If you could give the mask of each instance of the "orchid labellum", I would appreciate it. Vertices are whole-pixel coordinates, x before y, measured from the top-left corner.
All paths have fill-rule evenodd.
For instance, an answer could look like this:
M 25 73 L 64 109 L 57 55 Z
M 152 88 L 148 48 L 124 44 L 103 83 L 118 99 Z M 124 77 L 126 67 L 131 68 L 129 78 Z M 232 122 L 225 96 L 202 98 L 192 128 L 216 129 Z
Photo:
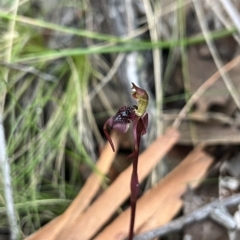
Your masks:
M 130 187 L 131 189 L 131 215 L 129 235 L 129 240 L 133 240 L 133 234 L 135 218 L 136 206 L 137 199 L 139 186 L 137 170 L 139 151 L 141 136 L 145 134 L 147 129 L 148 123 L 148 113 L 147 115 L 146 110 L 148 103 L 148 95 L 146 91 L 138 87 L 132 82 L 132 88 L 133 90 L 132 97 L 136 99 L 137 105 L 132 106 L 128 107 L 124 106 L 119 109 L 115 116 L 109 118 L 104 125 L 104 133 L 108 140 L 114 152 L 115 150 L 114 145 L 110 136 L 106 128 L 114 129 L 120 132 L 125 133 L 127 132 L 130 123 L 133 122 L 134 149 L 133 153 L 132 153 L 126 158 L 131 158 L 133 161 L 133 168 Z

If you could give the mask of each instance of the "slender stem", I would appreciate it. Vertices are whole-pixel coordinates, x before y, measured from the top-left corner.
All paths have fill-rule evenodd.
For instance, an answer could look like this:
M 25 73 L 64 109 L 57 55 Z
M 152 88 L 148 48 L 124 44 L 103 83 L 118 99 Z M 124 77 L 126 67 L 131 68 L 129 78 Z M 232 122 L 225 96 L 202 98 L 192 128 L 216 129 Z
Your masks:
M 133 169 L 131 178 L 131 182 L 130 186 L 131 190 L 131 214 L 130 223 L 129 236 L 129 240 L 131 240 L 133 239 L 134 229 L 135 217 L 136 209 L 136 205 L 139 189 L 139 184 L 137 171 L 138 159 L 138 153 L 136 157 L 136 158 L 133 159 Z
M 139 119 L 137 119 L 134 123 L 133 129 L 135 146 L 134 147 L 134 152 L 129 157 L 133 158 L 133 168 L 132 173 L 130 186 L 131 192 L 131 216 L 130 221 L 129 236 L 128 240 L 132 240 L 134 235 L 134 229 L 136 210 L 136 206 L 139 189 L 138 173 L 137 170 L 138 164 L 139 150 L 141 139 L 142 132 L 144 128 L 143 121 L 141 118 Z

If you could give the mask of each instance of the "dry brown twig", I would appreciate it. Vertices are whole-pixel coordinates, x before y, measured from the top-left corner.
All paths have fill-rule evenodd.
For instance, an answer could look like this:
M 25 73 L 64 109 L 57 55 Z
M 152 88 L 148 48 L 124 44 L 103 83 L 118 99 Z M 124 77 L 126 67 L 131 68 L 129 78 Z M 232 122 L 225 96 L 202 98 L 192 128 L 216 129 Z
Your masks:
M 10 63 L 4 61 L 0 61 L 0 65 L 16 70 L 22 71 L 23 72 L 30 73 L 36 76 L 45 80 L 46 81 L 56 82 L 58 80 L 57 77 L 54 76 L 40 71 L 37 69 L 31 66 L 24 65 L 20 64 Z
M 217 200 L 206 205 L 200 208 L 185 216 L 179 218 L 161 227 L 148 232 L 142 234 L 135 237 L 134 240 L 146 240 L 162 236 L 174 231 L 177 231 L 181 229 L 185 226 L 189 224 L 203 220 L 210 216 L 210 215 L 215 209 L 219 209 L 223 207 L 227 208 L 233 206 L 235 206 L 240 203 L 240 194 L 239 194 L 232 196 L 225 199 L 221 201 Z

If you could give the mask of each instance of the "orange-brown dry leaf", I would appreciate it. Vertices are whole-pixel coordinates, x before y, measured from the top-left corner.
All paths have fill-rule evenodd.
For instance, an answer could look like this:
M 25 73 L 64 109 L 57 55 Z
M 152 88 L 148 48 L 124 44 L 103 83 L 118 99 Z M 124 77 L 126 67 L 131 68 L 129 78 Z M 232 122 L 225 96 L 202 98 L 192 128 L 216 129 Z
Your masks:
M 183 181 L 181 179 L 184 174 L 186 179 L 182 187 L 180 183 L 180 185 L 176 188 L 169 186 L 171 190 L 170 195 L 166 196 L 165 203 L 163 202 L 149 219 L 145 223 L 145 224 L 138 229 L 138 232 L 144 232 L 162 225 L 170 221 L 176 214 L 182 206 L 182 201 L 180 197 L 182 196 L 186 189 L 187 185 L 193 188 L 197 187 L 200 183 L 199 179 L 200 180 L 205 176 L 209 166 L 213 160 L 210 156 L 203 152 L 201 148 L 197 148 L 191 152 L 183 162 L 174 170 L 168 176 L 169 180 L 172 176 L 172 181 L 179 182 L 181 183 Z M 181 175 L 179 181 L 178 178 L 178 173 Z M 162 206 L 165 205 L 165 207 Z
M 88 178 L 78 195 L 71 204 L 65 212 L 60 216 L 53 220 L 48 224 L 28 237 L 27 240 L 50 240 L 57 239 L 56 237 L 63 228 L 71 222 L 75 220 L 89 205 L 95 195 L 99 189 L 101 185 L 104 175 L 108 172 L 111 165 L 115 157 L 116 153 L 112 151 L 112 149 L 108 142 L 106 143 L 99 158 L 97 162 L 96 167 L 100 173 L 93 172 Z M 119 143 L 119 139 L 117 133 L 113 132 L 114 133 L 110 135 L 113 141 L 117 152 L 117 150 Z
M 135 227 L 140 232 L 148 230 L 166 223 L 177 213 L 182 205 L 181 197 L 188 185 L 196 186 L 202 178 L 213 161 L 212 157 L 203 152 L 201 148 L 197 148 L 190 153 L 186 158 L 155 187 L 146 192 L 137 202 L 137 209 Z M 120 240 L 127 236 L 129 226 L 130 208 L 129 208 L 121 214 L 117 219 L 108 226 L 94 239 L 97 240 Z
M 84 214 L 79 216 L 74 222 L 67 224 L 65 229 L 57 236 L 56 240 L 87 240 L 94 236 L 97 232 L 109 219 L 112 215 L 118 208 L 127 198 L 130 194 L 130 180 L 132 169 L 131 165 L 122 173 L 119 176 L 101 196 L 88 208 Z M 179 132 L 175 129 L 171 128 L 166 131 L 165 135 L 161 136 L 153 143 L 140 155 L 139 160 L 139 167 L 138 171 L 140 183 L 149 173 L 160 160 L 169 150 L 177 141 L 179 137 Z M 128 225 L 129 220 L 128 218 L 126 224 Z M 113 239 L 106 237 L 105 239 Z

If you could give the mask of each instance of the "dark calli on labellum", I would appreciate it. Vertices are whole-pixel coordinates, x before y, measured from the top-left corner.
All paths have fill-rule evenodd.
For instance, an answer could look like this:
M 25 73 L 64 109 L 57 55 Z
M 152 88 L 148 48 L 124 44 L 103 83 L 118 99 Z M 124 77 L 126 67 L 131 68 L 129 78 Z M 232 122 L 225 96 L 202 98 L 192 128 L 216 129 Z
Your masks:
M 105 135 L 109 142 L 114 152 L 115 150 L 114 145 L 110 136 L 106 128 L 114 129 L 120 132 L 125 133 L 127 132 L 130 123 L 133 122 L 134 149 L 133 153 L 132 153 L 126 158 L 131 158 L 133 162 L 133 167 L 130 186 L 131 190 L 131 214 L 129 235 L 128 240 L 133 240 L 134 225 L 135 219 L 136 205 L 138 193 L 139 184 L 138 179 L 137 169 L 138 161 L 139 151 L 141 136 L 145 134 L 147 129 L 148 123 L 148 114 L 145 112 L 148 104 L 148 95 L 145 90 L 138 87 L 132 82 L 132 88 L 133 90 L 132 97 L 136 99 L 137 105 L 132 106 L 128 107 L 127 106 L 121 107 L 115 115 L 111 117 L 105 122 L 103 130 Z

